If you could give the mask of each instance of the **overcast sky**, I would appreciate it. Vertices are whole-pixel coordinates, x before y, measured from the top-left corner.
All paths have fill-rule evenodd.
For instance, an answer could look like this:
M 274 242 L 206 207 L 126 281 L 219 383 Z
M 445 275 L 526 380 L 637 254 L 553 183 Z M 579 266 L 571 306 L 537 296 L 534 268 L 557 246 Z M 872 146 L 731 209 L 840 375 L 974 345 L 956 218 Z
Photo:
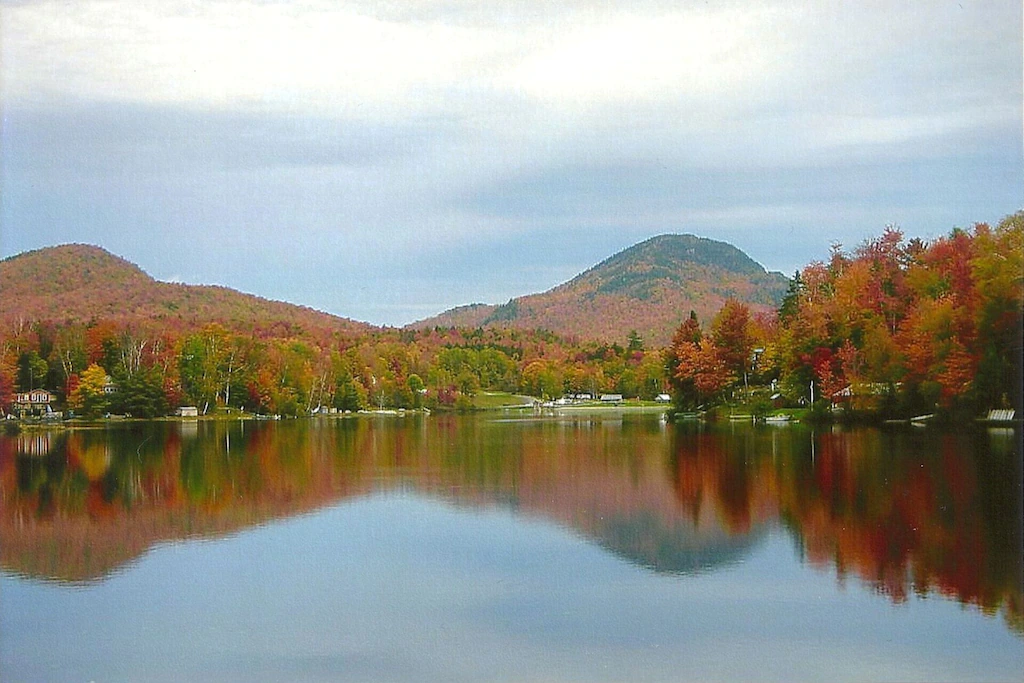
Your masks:
M 499 302 L 556 285 L 615 252 L 652 235 L 683 231 L 733 243 L 768 268 L 790 274 L 839 242 L 851 248 L 895 223 L 909 236 L 933 237 L 1024 208 L 1022 122 L 1022 9 L 1020 0 L 887 2 L 695 2 L 587 0 L 359 0 L 352 2 L 126 1 L 0 2 L 0 92 L 3 104 L 0 256 L 71 241 L 97 244 L 140 265 L 157 279 L 219 284 L 376 323 L 402 324 L 466 302 Z

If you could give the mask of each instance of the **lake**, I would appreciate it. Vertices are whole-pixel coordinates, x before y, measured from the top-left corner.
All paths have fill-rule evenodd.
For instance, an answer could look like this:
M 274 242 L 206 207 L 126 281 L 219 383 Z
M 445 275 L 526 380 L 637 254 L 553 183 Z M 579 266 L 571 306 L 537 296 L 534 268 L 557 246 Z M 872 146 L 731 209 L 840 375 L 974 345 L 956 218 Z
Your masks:
M 339 680 L 343 681 L 1020 680 L 1024 666 L 1020 432 L 980 428 L 948 433 L 929 428 L 850 429 L 785 426 L 666 424 L 657 415 L 602 413 L 556 416 L 490 413 L 477 416 L 366 417 L 272 422 L 232 421 L 126 423 L 93 430 L 30 432 L 0 438 L 0 676 L 5 681 L 162 681 Z

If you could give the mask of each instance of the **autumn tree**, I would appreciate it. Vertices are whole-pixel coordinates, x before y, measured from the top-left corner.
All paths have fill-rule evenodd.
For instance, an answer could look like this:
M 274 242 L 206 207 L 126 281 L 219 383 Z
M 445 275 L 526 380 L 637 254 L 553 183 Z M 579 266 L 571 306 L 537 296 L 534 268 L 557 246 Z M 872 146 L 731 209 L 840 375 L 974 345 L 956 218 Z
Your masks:
M 226 341 L 222 328 L 211 326 L 202 332 L 188 336 L 183 342 L 179 355 L 178 367 L 181 385 L 187 399 L 200 408 L 201 412 L 205 414 L 211 405 L 216 406 L 217 397 L 222 384 L 219 370 Z
M 675 353 L 675 349 L 684 342 L 699 343 L 703 335 L 695 311 L 691 310 L 688 317 L 675 331 L 671 342 L 665 353 L 665 364 L 667 376 L 671 382 L 678 368 L 678 358 Z
M 752 349 L 754 348 L 749 306 L 730 298 L 712 321 L 712 336 L 719 358 L 729 373 L 736 377 L 745 377 L 751 365 Z
M 69 406 L 78 411 L 85 417 L 95 417 L 105 412 L 108 406 L 108 398 L 104 391 L 108 376 L 104 368 L 96 364 L 91 364 L 86 370 L 82 372 L 77 386 L 68 399 Z
M 315 406 L 311 406 L 310 402 L 316 377 L 315 366 L 319 350 L 302 341 L 292 340 L 275 343 L 271 348 L 271 366 L 275 372 L 276 385 L 271 395 L 275 411 L 283 415 L 298 415 L 306 413 Z
M 672 390 L 673 401 L 678 410 L 692 410 L 707 402 L 715 399 L 725 387 L 735 380 L 713 339 L 703 337 L 696 315 L 692 310 L 690 315 L 675 331 L 672 344 L 665 354 L 665 366 L 668 372 L 668 380 Z
M 14 396 L 15 390 L 13 369 L 9 367 L 2 357 L 0 360 L 0 415 L 10 410 L 14 401 Z
M 654 351 L 645 353 L 635 369 L 636 377 L 639 388 L 639 397 L 645 400 L 652 400 L 664 391 L 665 370 L 661 352 Z
M 524 369 L 522 375 L 522 391 L 526 394 L 543 398 L 553 398 L 560 395 L 562 390 L 562 381 L 556 365 L 549 361 L 537 359 L 531 362 Z
M 252 371 L 262 360 L 263 345 L 251 336 L 239 335 L 235 334 L 227 337 L 222 353 L 219 358 L 218 373 L 222 386 L 220 392 L 224 405 L 240 407 L 244 405 L 245 388 L 248 384 L 249 376 Z
M 694 408 L 698 403 L 697 391 L 692 378 L 685 373 L 680 373 L 682 358 L 692 358 L 694 352 L 692 347 L 699 345 L 702 339 L 702 332 L 695 312 L 691 310 L 688 317 L 676 330 L 673 336 L 671 344 L 664 354 L 666 375 L 672 391 L 673 400 L 679 410 L 688 410 Z
M 675 376 L 681 386 L 692 387 L 694 393 L 692 397 L 688 396 L 678 396 L 676 402 L 684 407 L 696 407 L 703 403 L 715 400 L 725 388 L 735 380 L 735 375 L 730 372 L 717 347 L 712 339 L 702 339 L 699 343 L 682 342 L 674 351 L 678 359 L 678 366 Z
M 77 324 L 70 324 L 59 329 L 56 336 L 52 355 L 55 359 L 60 372 L 60 385 L 69 393 L 67 385 L 71 377 L 83 371 L 89 365 L 86 347 L 86 339 L 84 327 Z
M 898 395 L 897 409 L 904 413 L 940 409 L 968 414 L 994 406 L 1019 407 L 1021 400 L 1021 330 L 1024 307 L 1024 212 L 1004 219 L 995 230 L 982 223 L 970 230 L 957 229 L 927 245 L 920 240 L 904 241 L 901 231 L 888 227 L 880 237 L 865 242 L 851 257 L 835 250 L 829 264 L 812 263 L 796 278 L 779 312 L 778 344 L 783 350 L 783 379 L 794 392 L 815 380 L 822 396 L 845 384 L 873 395 Z
M 979 303 L 974 307 L 975 323 L 978 334 L 978 365 L 975 385 L 978 397 L 987 407 L 1015 407 L 1019 413 L 1024 412 L 1022 384 L 1024 355 L 1021 330 L 1024 326 L 1024 210 L 1005 218 L 993 231 L 983 224 L 975 227 L 976 248 L 970 263 L 971 276 L 974 281 Z

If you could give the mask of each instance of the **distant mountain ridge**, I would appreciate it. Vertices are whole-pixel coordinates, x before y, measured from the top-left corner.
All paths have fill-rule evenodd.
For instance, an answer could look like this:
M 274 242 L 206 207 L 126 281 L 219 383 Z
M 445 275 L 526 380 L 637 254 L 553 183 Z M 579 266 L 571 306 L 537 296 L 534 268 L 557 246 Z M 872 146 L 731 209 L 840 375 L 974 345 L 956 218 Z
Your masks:
M 543 293 L 517 297 L 502 305 L 473 304 L 454 308 L 410 326 L 418 328 L 436 326 L 474 327 L 496 325 L 528 329 L 543 328 L 565 336 L 606 341 L 623 341 L 631 330 L 636 330 L 649 345 L 667 345 L 674 328 L 693 309 L 703 322 L 708 322 L 730 297 L 744 302 L 756 311 L 776 309 L 786 290 L 789 280 L 780 273 L 769 272 L 739 249 L 727 243 L 687 234 L 666 234 L 651 238 L 615 254 L 566 282 Z
M 85 322 L 102 319 L 120 323 L 172 325 L 187 329 L 214 322 L 253 332 L 268 331 L 285 336 L 300 330 L 317 334 L 357 334 L 378 328 L 373 326 L 289 303 L 269 300 L 221 286 L 191 285 L 158 281 L 137 266 L 94 245 L 67 244 L 22 253 L 0 261 L 0 321 L 5 325 L 20 318 L 26 321 Z
M 771 273 L 733 245 L 691 235 L 670 234 L 654 237 L 621 251 L 547 292 L 517 297 L 502 305 L 474 304 L 451 309 L 439 315 L 411 324 L 409 328 L 498 326 L 522 329 L 545 329 L 568 338 L 622 343 L 633 329 L 652 347 L 667 344 L 675 327 L 693 309 L 706 324 L 730 297 L 746 303 L 755 311 L 776 309 L 789 283 L 781 273 Z M 335 334 L 358 335 L 381 329 L 375 326 L 288 303 L 273 301 L 220 286 L 179 284 L 157 281 L 139 267 L 97 246 L 68 244 L 23 253 L 0 260 L 0 325 L 21 321 L 88 322 L 94 320 L 193 329 L 215 321 L 233 329 L 286 337 L 306 332 L 321 337 Z

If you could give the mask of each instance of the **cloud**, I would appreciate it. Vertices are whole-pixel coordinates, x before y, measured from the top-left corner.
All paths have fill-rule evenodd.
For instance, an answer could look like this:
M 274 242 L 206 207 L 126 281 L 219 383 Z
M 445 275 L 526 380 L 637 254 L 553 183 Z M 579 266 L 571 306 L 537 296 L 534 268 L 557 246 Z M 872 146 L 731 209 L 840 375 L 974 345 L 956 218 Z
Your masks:
M 14 99 L 69 96 L 90 100 L 193 105 L 199 107 L 305 113 L 337 113 L 366 118 L 387 108 L 391 117 L 401 114 L 405 105 L 426 98 L 432 88 L 459 81 L 464 66 L 494 48 L 486 35 L 443 25 L 415 26 L 375 18 L 332 3 L 316 5 L 247 2 L 235 3 L 132 2 L 126 3 L 89 0 L 75 3 L 43 2 L 14 7 L 5 13 L 5 55 L 12 59 L 6 89 Z
M 366 167 L 386 163 L 420 153 L 427 147 L 442 144 L 441 139 L 451 135 L 451 124 L 440 117 L 414 122 L 348 120 L 330 117 L 289 115 L 225 110 L 199 111 L 189 107 L 147 104 L 83 103 L 75 101 L 60 107 L 9 106 L 4 135 L 7 151 L 20 166 L 47 169 L 58 176 L 87 175 L 103 179 L 110 174 L 163 172 L 194 174 L 215 171 L 293 167 Z
M 508 84 L 532 96 L 565 104 L 580 105 L 596 102 L 646 101 L 665 98 L 741 98 L 755 84 L 771 78 L 773 71 L 784 59 L 785 45 L 776 41 L 760 42 L 756 39 L 771 23 L 771 11 L 741 12 L 735 9 L 723 11 L 671 12 L 656 16 L 611 16 L 596 24 L 570 29 L 553 44 L 530 55 L 509 73 Z

